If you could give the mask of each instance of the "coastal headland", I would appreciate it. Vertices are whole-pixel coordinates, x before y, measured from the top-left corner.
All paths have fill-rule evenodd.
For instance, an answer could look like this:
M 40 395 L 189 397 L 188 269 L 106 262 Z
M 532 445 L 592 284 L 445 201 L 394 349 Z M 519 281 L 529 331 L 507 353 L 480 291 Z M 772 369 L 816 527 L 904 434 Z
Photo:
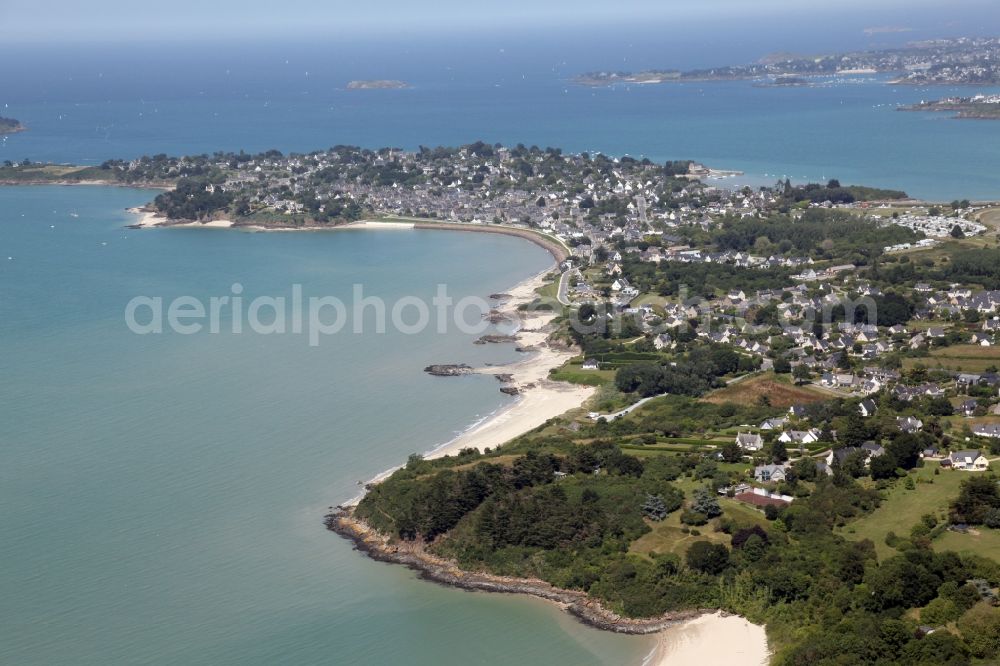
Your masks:
M 712 612 L 711 609 L 678 611 L 655 618 L 639 619 L 623 617 L 605 608 L 582 592 L 557 588 L 541 580 L 501 576 L 462 570 L 449 561 L 429 553 L 418 542 L 394 543 L 354 516 L 350 508 L 342 508 L 326 517 L 327 528 L 352 542 L 358 550 L 374 560 L 403 565 L 415 571 L 426 580 L 466 590 L 528 595 L 559 604 L 564 610 L 585 624 L 604 630 L 625 634 L 644 635 L 660 632 Z
M 656 646 L 644 663 L 650 666 L 720 666 L 737 663 L 747 666 L 761 666 L 768 663 L 771 655 L 764 627 L 754 624 L 739 616 L 713 609 L 699 609 L 668 612 L 657 617 L 640 619 L 624 617 L 608 609 L 581 591 L 561 589 L 541 580 L 495 575 L 461 569 L 452 562 L 429 553 L 419 542 L 393 542 L 354 516 L 352 508 L 342 507 L 327 516 L 325 522 L 329 530 L 352 542 L 357 550 L 376 561 L 404 566 L 416 572 L 421 579 L 467 591 L 525 595 L 553 603 L 581 623 L 601 630 L 630 635 L 658 634 Z

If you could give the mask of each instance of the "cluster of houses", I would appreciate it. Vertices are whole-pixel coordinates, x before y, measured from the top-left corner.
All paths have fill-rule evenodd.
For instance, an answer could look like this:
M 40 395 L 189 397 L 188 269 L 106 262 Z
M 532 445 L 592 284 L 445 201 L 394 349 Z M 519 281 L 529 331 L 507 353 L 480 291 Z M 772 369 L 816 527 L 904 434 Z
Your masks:
M 961 230 L 964 236 L 974 236 L 983 233 L 986 229 L 985 225 L 959 217 L 905 214 L 894 218 L 888 218 L 887 222 L 919 232 L 930 238 L 942 238 L 950 236 L 956 226 Z M 917 241 L 914 245 L 918 247 L 933 245 L 933 240 L 930 244 L 923 241 Z M 900 246 L 891 246 L 885 250 L 890 252 L 890 248 L 896 248 Z
M 808 445 L 822 441 L 825 434 L 816 428 L 796 429 L 792 424 L 807 421 L 806 410 L 801 406 L 794 406 L 789 409 L 789 416 L 773 417 L 765 420 L 757 427 L 758 432 L 738 432 L 734 441 L 745 454 L 751 455 L 765 449 L 765 440 L 761 432 L 778 432 L 776 440 L 787 445 L 789 449 L 796 449 L 799 455 L 810 455 L 807 451 Z M 856 447 L 845 447 L 835 448 L 836 431 L 826 435 L 829 440 L 830 448 L 820 457 L 814 457 L 818 473 L 832 475 L 834 468 L 853 456 L 859 456 L 866 467 L 873 459 L 885 454 L 885 447 L 874 441 L 868 441 Z M 981 450 L 975 449 L 958 450 L 942 455 L 934 447 L 921 452 L 921 457 L 937 460 L 941 467 L 970 472 L 987 471 L 990 467 L 990 461 Z M 759 484 L 779 484 L 786 480 L 790 467 L 789 463 L 756 465 L 753 471 L 753 479 Z M 922 420 L 913 416 L 896 416 L 897 427 L 903 432 L 912 433 L 920 431 L 924 425 Z M 1000 424 L 978 424 L 972 428 L 973 434 L 983 437 L 1000 438 Z M 864 418 L 874 416 L 878 409 L 873 400 L 865 398 L 858 403 L 858 413 Z M 740 491 L 750 490 L 749 485 Z

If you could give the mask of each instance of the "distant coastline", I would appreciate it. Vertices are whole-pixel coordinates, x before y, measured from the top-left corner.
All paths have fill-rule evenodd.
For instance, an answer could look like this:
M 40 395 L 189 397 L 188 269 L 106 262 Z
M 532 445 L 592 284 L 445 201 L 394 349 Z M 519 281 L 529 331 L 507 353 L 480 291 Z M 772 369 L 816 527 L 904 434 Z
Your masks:
M 803 77 L 856 75 L 863 74 L 897 74 L 895 78 L 886 83 L 893 85 L 993 85 L 1000 83 L 1000 66 L 992 64 L 1000 53 L 1000 40 L 963 38 L 934 40 L 915 43 L 899 48 L 808 56 L 788 54 L 769 55 L 754 63 L 684 71 L 673 69 L 653 69 L 636 72 L 597 71 L 584 73 L 571 79 L 575 84 L 587 86 L 611 86 L 621 84 L 658 84 L 674 82 L 697 82 L 747 80 L 760 80 L 765 86 L 772 77 L 794 77 L 800 80 L 796 85 L 808 85 Z

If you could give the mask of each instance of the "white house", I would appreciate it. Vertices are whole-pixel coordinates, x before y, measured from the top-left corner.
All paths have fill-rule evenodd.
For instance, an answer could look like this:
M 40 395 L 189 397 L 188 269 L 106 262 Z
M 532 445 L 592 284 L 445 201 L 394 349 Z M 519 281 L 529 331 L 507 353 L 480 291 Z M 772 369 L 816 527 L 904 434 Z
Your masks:
M 972 429 L 973 434 L 977 436 L 995 438 L 1000 438 L 1000 424 L 981 423 L 973 426 Z
M 751 433 L 738 433 L 736 437 L 736 444 L 746 451 L 759 451 L 763 446 L 763 441 L 760 435 Z
M 809 444 L 820 440 L 821 432 L 817 429 L 814 428 L 804 431 L 789 430 L 782 433 L 777 439 L 784 443 L 792 443 L 800 445 Z
M 581 366 L 583 370 L 599 370 L 599 362 L 595 359 L 588 359 L 583 362 L 582 366 Z
M 653 340 L 654 349 L 661 350 L 665 348 L 672 348 L 675 344 L 670 335 L 666 333 L 663 333 L 656 336 Z
M 788 420 L 786 417 L 776 417 L 770 418 L 762 422 L 759 428 L 762 430 L 774 430 L 783 428 L 787 424 Z
M 786 469 L 784 465 L 768 464 L 770 465 L 762 465 L 755 467 L 754 474 L 755 480 L 761 483 L 785 481 L 786 477 Z
M 908 433 L 913 433 L 918 431 L 924 426 L 921 420 L 911 416 L 906 417 L 896 417 L 897 424 L 901 431 Z
M 865 399 L 860 402 L 858 407 L 860 415 L 866 418 L 874 415 L 877 409 L 876 404 L 870 399 Z
M 985 456 L 978 450 L 966 450 L 953 452 L 949 456 L 952 468 L 965 471 L 984 471 L 989 469 L 989 462 Z

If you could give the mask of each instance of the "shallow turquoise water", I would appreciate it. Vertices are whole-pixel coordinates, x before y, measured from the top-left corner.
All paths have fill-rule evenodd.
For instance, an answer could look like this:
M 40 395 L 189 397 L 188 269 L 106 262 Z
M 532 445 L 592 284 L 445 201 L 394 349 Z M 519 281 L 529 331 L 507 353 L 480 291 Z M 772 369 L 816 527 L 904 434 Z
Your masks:
M 650 640 L 620 637 L 583 628 L 551 606 L 528 599 L 467 593 L 427 584 L 403 569 L 369 561 L 321 526 L 325 509 L 356 494 L 357 482 L 433 446 L 506 402 L 491 377 L 431 378 L 420 370 L 428 363 L 506 361 L 513 351 L 472 345 L 468 335 L 339 335 L 311 348 L 301 335 L 133 335 L 123 323 L 123 308 L 133 295 L 225 295 L 234 281 L 245 285 L 245 295 L 282 295 L 297 281 L 308 293 L 346 296 L 355 281 L 390 301 L 407 294 L 430 296 L 438 283 L 447 283 L 455 296 L 492 294 L 548 266 L 548 254 L 520 238 L 426 231 L 256 234 L 202 229 L 131 231 L 124 208 L 147 201 L 151 193 L 124 188 L 0 188 L 0 622 L 0 664 L 603 664 L 640 663 Z

